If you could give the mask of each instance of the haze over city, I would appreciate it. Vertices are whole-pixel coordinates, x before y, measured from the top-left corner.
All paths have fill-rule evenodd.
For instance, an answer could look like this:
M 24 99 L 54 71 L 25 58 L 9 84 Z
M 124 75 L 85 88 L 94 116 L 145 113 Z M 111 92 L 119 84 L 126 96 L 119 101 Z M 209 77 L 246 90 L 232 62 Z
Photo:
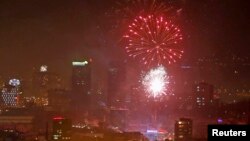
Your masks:
M 237 124 L 244 125 L 249 124 L 250 73 L 249 30 L 249 8 L 247 1 L 225 0 L 216 1 L 212 0 L 197 1 L 187 0 L 82 0 L 75 1 L 61 0 L 60 1 L 40 0 L 10 1 L 2 0 L 0 4 L 0 95 L 0 131 L 9 135 L 9 131 L 17 132 L 19 140 L 70 140 L 74 141 L 89 140 L 129 140 L 133 138 L 137 140 L 207 140 L 206 128 L 208 124 Z M 187 132 L 182 132 L 179 122 L 186 127 Z M 56 132 L 63 129 L 63 133 Z

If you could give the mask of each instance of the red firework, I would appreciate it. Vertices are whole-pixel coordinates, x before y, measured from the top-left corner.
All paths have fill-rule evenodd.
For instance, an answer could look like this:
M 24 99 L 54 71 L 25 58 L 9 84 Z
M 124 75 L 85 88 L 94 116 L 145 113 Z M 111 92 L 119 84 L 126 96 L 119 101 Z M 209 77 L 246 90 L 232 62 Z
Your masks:
M 140 16 L 134 19 L 130 25 L 127 33 L 124 37 L 126 46 L 125 47 L 126 51 L 129 55 L 131 57 L 140 59 L 145 65 L 155 64 L 170 64 L 176 61 L 182 57 L 183 51 L 178 43 L 183 39 L 182 35 L 179 28 L 169 21 L 168 21 L 161 16 L 158 17 L 153 15 L 149 15 L 147 16 Z

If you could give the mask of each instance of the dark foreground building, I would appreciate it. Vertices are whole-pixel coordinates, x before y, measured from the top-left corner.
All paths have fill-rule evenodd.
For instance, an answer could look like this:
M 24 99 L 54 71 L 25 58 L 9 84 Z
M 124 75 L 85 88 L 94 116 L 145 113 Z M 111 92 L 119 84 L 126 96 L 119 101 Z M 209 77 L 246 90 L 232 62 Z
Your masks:
M 175 141 L 191 141 L 192 139 L 192 120 L 187 118 L 180 118 L 180 120 L 177 120 L 175 124 Z
M 52 136 L 52 140 L 61 141 L 70 141 L 71 139 L 71 129 L 72 125 L 71 120 L 61 117 L 54 117 L 53 119 Z

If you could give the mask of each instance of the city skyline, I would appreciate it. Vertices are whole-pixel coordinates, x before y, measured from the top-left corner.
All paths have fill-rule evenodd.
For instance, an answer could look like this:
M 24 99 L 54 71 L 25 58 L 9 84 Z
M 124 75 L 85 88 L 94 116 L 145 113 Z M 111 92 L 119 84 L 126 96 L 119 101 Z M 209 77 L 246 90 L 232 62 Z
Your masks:
M 209 138 L 209 127 L 222 127 L 226 124 L 228 128 L 234 129 L 238 128 L 230 125 L 242 125 L 242 131 L 250 121 L 250 100 L 250 50 L 248 46 L 250 42 L 248 17 L 250 8 L 245 1 L 227 0 L 218 1 L 214 0 L 195 1 L 191 0 L 107 0 L 84 0 L 74 1 L 62 0 L 58 1 L 44 0 L 36 0 L 14 1 L 2 0 L 0 4 L 0 130 L 0 139 L 13 138 L 27 140 L 51 141 L 56 140 L 83 141 L 81 140 L 116 141 L 138 140 L 149 141 L 204 141 Z
M 44 64 L 50 66 L 50 70 L 58 72 L 69 78 L 71 71 L 68 66 L 73 60 L 82 59 L 89 56 L 105 67 L 108 66 L 108 62 L 118 59 L 116 58 L 125 52 L 113 37 L 121 32 L 115 27 L 111 27 L 106 24 L 115 21 L 118 17 L 107 16 L 115 5 L 111 0 L 99 6 L 97 1 L 91 1 L 82 2 L 78 1 L 70 3 L 66 1 L 56 2 L 42 1 L 36 1 L 32 2 L 28 0 L 24 2 L 12 2 L 3 1 L 1 5 L 1 26 L 0 43 L 0 62 L 4 67 L 0 71 L 5 76 L 9 76 L 19 74 L 26 77 L 28 72 L 26 71 Z M 214 58 L 214 56 L 221 60 L 225 57 L 233 58 L 239 56 L 242 58 L 249 56 L 248 40 L 249 36 L 244 36 L 249 29 L 245 19 L 247 19 L 247 6 L 242 2 L 237 2 L 233 0 L 225 2 L 217 2 L 210 0 L 199 3 L 188 1 L 178 1 L 172 1 L 177 9 L 182 11 L 179 16 L 177 22 L 183 30 L 185 39 L 183 44 L 185 53 L 180 63 L 185 63 L 184 60 L 192 63 L 202 57 Z M 117 55 L 112 54 L 111 50 L 117 53 Z M 223 59 L 227 62 L 230 59 Z M 122 55 L 124 60 L 126 56 Z M 248 59 L 246 63 L 249 63 L 249 57 Z M 91 13 L 95 13 L 94 17 Z

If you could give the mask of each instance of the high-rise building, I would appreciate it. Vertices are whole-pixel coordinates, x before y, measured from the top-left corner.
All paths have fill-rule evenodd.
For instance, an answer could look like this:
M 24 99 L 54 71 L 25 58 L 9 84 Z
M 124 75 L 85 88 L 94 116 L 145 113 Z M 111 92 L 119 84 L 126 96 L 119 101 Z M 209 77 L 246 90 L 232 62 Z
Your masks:
M 207 106 L 208 104 L 212 102 L 213 96 L 213 86 L 209 84 L 202 82 L 204 83 L 200 83 L 195 86 L 194 91 L 196 103 L 196 106 L 199 108 Z
M 80 95 L 85 95 L 90 94 L 91 82 L 91 66 L 90 61 L 85 61 L 81 62 L 72 62 L 73 69 L 72 72 L 72 90 L 76 92 Z
M 116 62 L 111 62 L 108 69 L 108 81 L 107 98 L 107 103 L 108 107 L 121 107 L 122 103 L 125 102 L 125 96 L 121 94 L 121 88 L 120 90 L 123 81 L 125 80 L 125 68 L 123 64 Z
M 55 117 L 53 118 L 52 133 L 52 140 L 61 141 L 67 141 L 65 140 L 70 141 L 71 139 L 71 129 L 72 125 L 71 120 L 66 118 L 60 117 Z
M 19 84 L 14 83 L 16 84 L 15 85 L 13 84 L 4 84 L 6 85 L 2 88 L 1 93 L 1 100 L 2 106 L 13 107 L 15 107 L 20 106 L 21 102 L 22 93 L 19 86 L 20 83 L 20 80 L 19 82 L 18 80 Z
M 37 67 L 34 71 L 32 78 L 32 96 L 41 97 L 47 97 L 48 91 L 50 89 L 60 88 L 61 86 L 61 79 L 56 73 L 50 72 L 48 70 L 48 66 L 44 65 L 42 65 L 38 70 Z
M 77 62 L 72 62 L 73 69 L 72 70 L 72 93 L 73 103 L 76 105 L 82 107 L 79 109 L 89 110 L 91 98 L 91 60 L 83 60 L 85 61 Z
M 192 120 L 187 118 L 181 118 L 175 122 L 175 141 L 188 141 L 192 140 Z

